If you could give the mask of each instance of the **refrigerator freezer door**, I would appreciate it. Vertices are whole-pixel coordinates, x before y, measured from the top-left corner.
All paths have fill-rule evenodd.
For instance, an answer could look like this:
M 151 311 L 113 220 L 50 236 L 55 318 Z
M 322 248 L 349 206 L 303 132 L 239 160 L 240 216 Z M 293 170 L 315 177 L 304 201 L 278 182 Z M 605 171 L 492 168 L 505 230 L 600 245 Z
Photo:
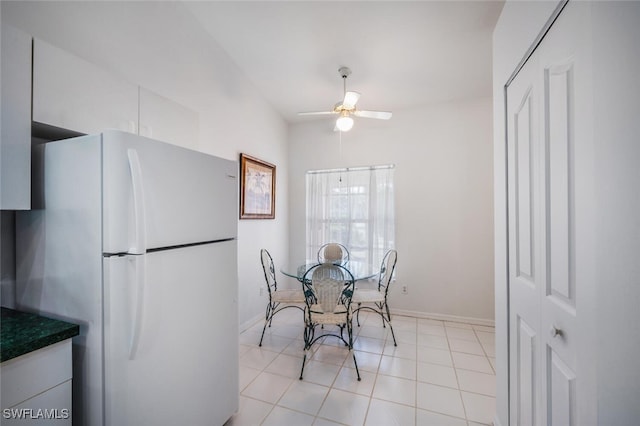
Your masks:
M 238 171 L 237 162 L 223 159 L 169 144 L 118 131 L 109 131 L 102 134 L 104 205 L 104 253 L 143 253 L 149 249 L 166 247 L 237 237 L 237 177 Z
M 105 424 L 113 426 L 140 425 L 222 425 L 238 409 L 238 347 L 236 241 L 216 243 L 154 252 L 141 256 L 121 256 L 104 258 L 105 280 L 104 284 L 105 302 L 104 316 L 105 332 Z

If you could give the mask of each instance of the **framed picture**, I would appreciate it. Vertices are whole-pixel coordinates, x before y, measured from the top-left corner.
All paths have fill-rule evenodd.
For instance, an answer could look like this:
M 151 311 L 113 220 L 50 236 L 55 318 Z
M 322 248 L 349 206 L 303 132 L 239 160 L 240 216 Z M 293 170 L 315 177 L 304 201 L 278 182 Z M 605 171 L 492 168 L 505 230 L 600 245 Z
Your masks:
M 276 166 L 245 154 L 240 154 L 240 219 L 274 219 L 275 217 Z

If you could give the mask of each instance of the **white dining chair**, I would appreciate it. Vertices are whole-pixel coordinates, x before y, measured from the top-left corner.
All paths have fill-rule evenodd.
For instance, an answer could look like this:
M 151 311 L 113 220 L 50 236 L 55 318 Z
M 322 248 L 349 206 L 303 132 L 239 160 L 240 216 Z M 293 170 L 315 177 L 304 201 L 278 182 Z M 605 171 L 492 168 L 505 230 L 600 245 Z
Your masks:
M 268 293 L 268 302 L 265 315 L 265 321 L 259 345 L 261 347 L 267 326 L 271 327 L 274 316 L 279 312 L 288 308 L 296 308 L 304 311 L 305 298 L 302 289 L 278 289 L 273 259 L 270 254 L 266 249 L 261 249 L 261 261 L 264 273 L 266 285 Z
M 349 259 L 349 252 L 347 248 L 343 245 L 338 243 L 327 243 L 320 247 L 318 251 L 318 263 L 330 263 L 345 264 Z
M 389 324 L 395 346 L 397 346 L 396 340 L 391 321 L 391 317 L 388 302 L 389 289 L 397 261 L 397 250 L 389 250 L 385 255 L 381 263 L 380 271 L 378 277 L 377 289 L 366 289 L 356 288 L 352 302 L 357 304 L 355 311 L 358 326 L 360 326 L 359 317 L 360 310 L 370 310 L 381 316 L 383 327 Z
M 343 266 L 330 263 L 323 263 L 315 266 L 306 272 L 303 282 L 306 308 L 305 306 L 304 352 L 300 377 L 302 381 L 308 352 L 316 341 L 332 336 L 341 340 L 352 354 L 358 380 L 361 381 L 355 354 L 353 350 L 353 331 L 352 322 L 353 314 L 351 306 L 354 287 L 354 279 L 351 273 Z M 326 330 L 325 326 L 333 325 L 339 327 L 339 333 Z M 347 333 L 346 339 L 344 335 L 345 329 Z

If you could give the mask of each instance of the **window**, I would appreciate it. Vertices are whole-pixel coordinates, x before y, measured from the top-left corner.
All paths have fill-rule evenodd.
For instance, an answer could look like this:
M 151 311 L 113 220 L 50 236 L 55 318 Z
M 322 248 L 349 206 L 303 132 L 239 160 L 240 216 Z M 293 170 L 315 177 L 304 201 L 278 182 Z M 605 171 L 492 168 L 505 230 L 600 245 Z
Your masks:
M 319 247 L 328 242 L 339 242 L 349 249 L 350 259 L 361 261 L 378 266 L 387 250 L 395 247 L 395 231 L 393 166 L 378 166 L 374 167 L 311 171 L 306 174 L 306 256 L 311 259 L 315 258 Z

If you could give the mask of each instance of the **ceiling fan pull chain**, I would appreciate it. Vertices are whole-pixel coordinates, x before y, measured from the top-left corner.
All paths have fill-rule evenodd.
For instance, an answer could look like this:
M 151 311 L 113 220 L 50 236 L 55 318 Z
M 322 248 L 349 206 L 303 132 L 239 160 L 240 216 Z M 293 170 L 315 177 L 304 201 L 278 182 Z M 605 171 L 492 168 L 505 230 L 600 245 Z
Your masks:
M 343 164 L 341 163 L 342 155 L 342 131 L 339 131 L 339 160 L 338 164 Z M 339 178 L 339 183 L 342 183 L 342 180 L 341 173 L 340 171 Z

